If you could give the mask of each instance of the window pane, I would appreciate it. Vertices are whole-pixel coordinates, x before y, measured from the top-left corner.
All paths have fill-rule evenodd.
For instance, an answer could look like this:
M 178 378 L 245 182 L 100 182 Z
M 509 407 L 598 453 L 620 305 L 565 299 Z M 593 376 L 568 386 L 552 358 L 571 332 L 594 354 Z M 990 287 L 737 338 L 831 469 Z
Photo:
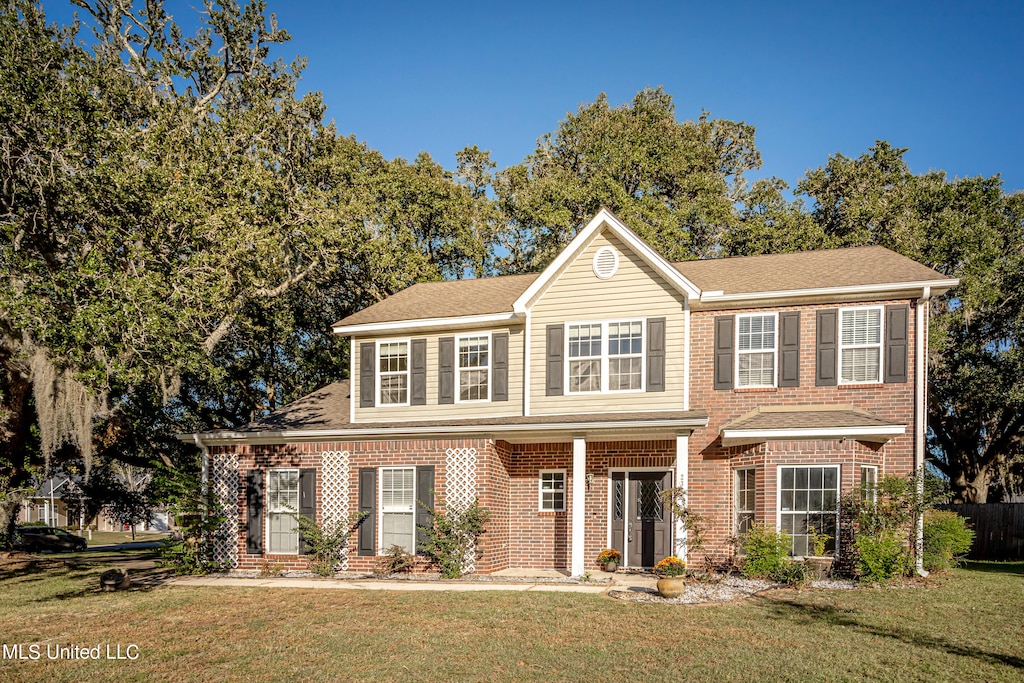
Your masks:
M 642 353 L 642 324 L 638 321 L 621 323 L 612 323 L 608 324 L 609 336 L 609 355 L 615 355 L 638 354 Z
M 460 372 L 460 401 L 479 400 L 488 400 L 488 370 L 464 370 Z
M 609 360 L 609 390 L 637 390 L 641 388 L 642 358 L 634 357 L 632 358 L 613 358 Z
M 601 387 L 600 368 L 600 360 L 588 360 L 584 361 L 570 361 L 569 392 L 593 392 L 600 391 Z
M 775 316 L 741 316 L 738 321 L 739 325 L 738 345 L 739 351 L 774 349 L 775 345 Z
M 758 353 L 741 353 L 738 357 L 738 382 L 740 386 L 774 386 L 775 352 L 760 352 Z
M 826 551 L 834 551 L 837 519 L 836 503 L 838 496 L 838 467 L 786 467 L 781 470 L 783 485 L 780 491 L 780 514 L 781 528 L 792 536 L 791 554 L 805 555 L 813 551 L 813 543 L 809 533 L 812 528 L 817 534 L 824 534 L 830 537 L 826 543 Z M 786 506 L 792 501 L 792 509 Z
M 393 343 L 384 343 L 380 345 L 380 372 L 405 372 L 407 369 L 407 342 L 395 342 Z
M 849 382 L 864 382 L 877 381 L 879 373 L 879 362 L 880 352 L 879 348 L 852 348 L 843 350 L 842 359 L 842 380 Z
M 408 376 L 405 374 L 391 375 L 381 376 L 381 400 L 382 404 L 398 404 L 405 403 L 407 399 L 407 386 Z
M 459 368 L 468 368 L 487 367 L 489 362 L 488 357 L 488 337 L 471 337 L 460 339 L 459 346 Z
M 877 344 L 881 343 L 881 309 L 860 309 L 842 311 L 842 325 L 841 340 L 843 345 Z
M 576 325 L 569 327 L 569 358 L 575 358 L 601 356 L 601 325 Z
M 394 545 L 398 545 L 411 554 L 415 554 L 413 516 L 413 512 L 384 512 L 382 519 L 382 548 L 386 550 Z

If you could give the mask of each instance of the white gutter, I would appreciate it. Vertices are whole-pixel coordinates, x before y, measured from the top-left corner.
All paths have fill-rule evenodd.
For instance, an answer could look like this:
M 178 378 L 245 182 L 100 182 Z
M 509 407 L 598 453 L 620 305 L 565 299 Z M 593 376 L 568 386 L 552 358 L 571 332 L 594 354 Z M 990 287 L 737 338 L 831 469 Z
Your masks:
M 523 415 L 527 417 L 531 415 L 530 408 L 531 357 L 532 331 L 530 310 L 525 312 L 524 351 L 524 357 L 523 370 L 524 374 L 523 383 Z
M 906 427 L 902 425 L 891 425 L 889 426 L 870 426 L 848 427 L 775 429 L 723 429 L 721 433 L 723 446 L 738 445 L 741 441 L 747 443 L 757 443 L 767 440 L 806 440 L 848 438 L 856 440 L 877 441 L 887 441 L 893 437 L 906 433 Z
M 924 490 L 925 446 L 927 415 L 927 372 L 926 351 L 927 347 L 926 308 L 930 306 L 931 287 L 925 286 L 917 303 L 915 329 L 916 343 L 915 366 L 915 402 L 916 406 L 915 423 L 915 461 L 914 466 L 917 479 L 916 495 L 919 507 L 923 502 Z M 917 574 L 927 577 L 928 573 L 923 566 L 923 510 L 917 515 L 916 526 L 915 553 Z
M 720 290 L 704 292 L 700 297 L 701 303 L 712 303 L 800 297 L 871 294 L 914 289 L 935 290 L 938 295 L 960 283 L 958 279 L 846 286 L 745 293 L 723 294 Z
M 335 326 L 331 330 L 336 334 L 350 335 L 358 333 L 387 332 L 438 327 L 438 328 L 467 327 L 514 321 L 520 318 L 517 314 L 509 312 L 440 318 L 418 319 Z

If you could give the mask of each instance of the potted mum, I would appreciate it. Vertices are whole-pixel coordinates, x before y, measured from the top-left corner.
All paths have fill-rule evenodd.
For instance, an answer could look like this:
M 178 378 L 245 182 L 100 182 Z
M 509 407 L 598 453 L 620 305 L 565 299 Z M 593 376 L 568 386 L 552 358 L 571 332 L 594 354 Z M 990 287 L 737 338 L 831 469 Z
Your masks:
M 604 568 L 605 571 L 611 572 L 615 572 L 621 561 L 621 553 L 617 550 L 613 548 L 606 548 L 602 550 L 597 559 L 597 563 Z
M 677 598 L 685 592 L 685 582 L 686 562 L 676 556 L 668 556 L 657 563 L 654 568 L 654 573 L 658 576 L 657 587 L 659 594 L 666 598 Z

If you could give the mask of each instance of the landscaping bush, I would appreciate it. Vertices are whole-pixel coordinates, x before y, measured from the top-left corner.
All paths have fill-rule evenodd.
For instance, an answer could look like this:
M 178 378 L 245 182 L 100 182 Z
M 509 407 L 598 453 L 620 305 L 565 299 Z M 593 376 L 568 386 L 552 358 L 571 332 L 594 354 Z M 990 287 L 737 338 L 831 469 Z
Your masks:
M 865 583 L 886 583 L 898 576 L 903 576 L 909 573 L 912 567 L 912 561 L 902 537 L 895 530 L 887 529 L 875 533 L 858 535 L 855 542 L 858 553 L 858 567 L 860 580 Z
M 789 555 L 791 544 L 791 537 L 784 532 L 780 532 L 765 524 L 755 524 L 748 533 L 743 536 L 742 545 L 745 551 L 745 558 L 743 566 L 743 575 L 748 578 L 771 578 L 790 562 Z
M 383 576 L 399 573 L 411 571 L 415 562 L 414 556 L 405 551 L 401 546 L 393 545 L 386 549 L 377 564 L 376 569 L 376 573 Z
M 418 548 L 435 560 L 439 566 L 442 578 L 457 578 L 462 575 L 473 553 L 479 551 L 476 541 L 484 531 L 484 527 L 490 516 L 490 511 L 482 507 L 475 501 L 463 510 L 451 509 L 443 513 L 436 511 L 418 501 L 419 505 L 430 512 L 433 520 L 433 525 L 421 527 L 427 538 Z
M 969 527 L 965 518 L 951 511 L 937 510 L 930 510 L 925 514 L 923 534 L 923 561 L 925 569 L 929 571 L 942 571 L 956 567 L 961 559 L 968 553 L 972 545 L 975 534 Z
M 355 524 L 368 513 L 358 512 L 337 520 L 327 520 L 322 525 L 303 515 L 296 516 L 301 538 L 307 548 L 308 563 L 311 571 L 320 576 L 328 577 L 333 576 L 344 555 L 350 537 L 355 530 Z
M 804 563 L 787 560 L 783 564 L 776 568 L 769 577 L 772 581 L 794 587 L 799 587 L 806 583 L 810 578 L 810 570 Z

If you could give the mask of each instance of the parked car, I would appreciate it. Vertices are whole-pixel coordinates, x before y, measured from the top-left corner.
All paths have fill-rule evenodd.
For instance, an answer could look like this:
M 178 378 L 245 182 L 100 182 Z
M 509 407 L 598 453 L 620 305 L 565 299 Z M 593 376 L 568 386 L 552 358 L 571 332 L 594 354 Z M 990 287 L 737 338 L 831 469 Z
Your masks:
M 87 539 L 58 528 L 41 526 L 21 526 L 16 528 L 17 538 L 15 545 L 28 552 L 51 551 L 57 552 L 64 551 L 77 552 L 87 550 Z

